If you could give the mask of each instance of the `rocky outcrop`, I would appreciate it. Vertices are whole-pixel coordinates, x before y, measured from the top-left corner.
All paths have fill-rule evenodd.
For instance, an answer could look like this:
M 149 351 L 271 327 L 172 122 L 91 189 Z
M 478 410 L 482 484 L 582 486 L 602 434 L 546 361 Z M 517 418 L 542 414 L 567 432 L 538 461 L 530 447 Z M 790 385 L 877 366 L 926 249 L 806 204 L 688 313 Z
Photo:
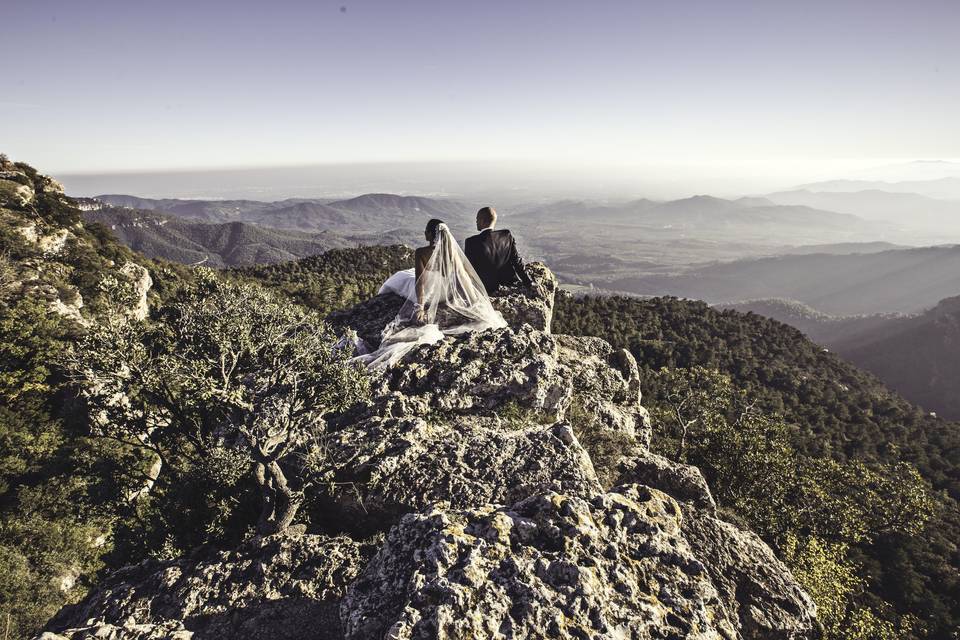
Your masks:
M 532 282 L 532 288 L 504 287 L 490 296 L 493 306 L 499 311 L 510 326 L 517 328 L 527 324 L 540 331 L 550 332 L 553 312 L 554 298 L 558 288 L 557 278 L 543 263 L 536 262 L 526 265 L 526 271 Z
M 525 497 L 548 490 L 588 499 L 602 489 L 589 454 L 574 434 L 574 429 L 619 433 L 638 443 L 649 442 L 650 428 L 646 412 L 638 405 L 634 380 L 608 364 L 616 356 L 607 343 L 596 339 L 552 336 L 527 326 L 515 331 L 508 329 L 479 333 L 422 347 L 378 378 L 377 401 L 362 415 L 351 415 L 331 424 L 325 450 L 328 461 L 318 493 L 326 509 L 359 533 L 391 527 L 403 515 L 442 500 L 457 508 L 486 504 L 510 504 Z M 590 414 L 589 426 L 578 416 Z
M 65 637 L 183 638 L 274 637 L 321 637 L 354 639 L 595 638 L 810 638 L 816 635 L 815 607 L 790 574 L 759 538 L 717 518 L 711 493 L 698 470 L 650 453 L 650 418 L 641 404 L 639 367 L 631 355 L 599 339 L 549 334 L 549 322 L 551 291 L 534 296 L 524 312 L 518 303 L 509 328 L 468 334 L 417 347 L 393 367 L 374 374 L 372 402 L 329 420 L 307 502 L 316 522 L 346 534 L 336 538 L 283 534 L 211 557 L 141 565 L 113 575 L 84 602 L 62 613 L 49 629 Z M 380 296 L 330 318 L 338 327 L 355 329 L 365 340 L 395 316 L 398 299 Z M 354 541 L 372 536 L 382 541 L 368 548 Z
M 204 558 L 186 558 L 171 562 L 147 561 L 112 574 L 91 597 L 79 604 L 63 609 L 49 626 L 60 631 L 42 634 L 44 640 L 93 638 L 150 640 L 168 638 L 244 638 L 252 640 L 295 640 L 306 637 L 322 639 L 342 638 L 338 609 L 347 587 L 361 570 L 370 551 L 350 538 L 292 534 L 254 540 L 233 551 L 214 553 Z
M 656 487 L 680 502 L 686 502 L 709 513 L 716 512 L 716 505 L 707 483 L 699 469 L 693 466 L 671 461 L 664 457 L 653 453 L 648 450 L 640 450 L 636 455 L 623 458 L 618 465 L 616 484 L 639 483 Z
M 143 320 L 149 315 L 149 308 L 147 298 L 148 293 L 154 283 L 148 270 L 140 264 L 129 262 L 120 268 L 120 273 L 128 279 L 132 286 L 132 303 L 129 310 L 129 316 L 136 320 Z
M 16 261 L 8 265 L 8 273 L 4 275 L 4 290 L 9 294 L 30 295 L 45 301 L 51 311 L 77 325 L 87 326 L 91 320 L 85 314 L 84 295 L 91 296 L 90 286 L 82 295 L 77 285 L 76 270 L 80 263 L 85 270 L 99 269 L 101 280 L 120 277 L 132 286 L 129 315 L 137 319 L 145 319 L 148 313 L 147 294 L 153 283 L 148 269 L 130 260 L 119 269 L 112 259 L 98 254 L 99 244 L 85 229 L 73 201 L 65 196 L 63 186 L 52 178 L 36 173 L 31 169 L 7 161 L 0 171 L 0 228 L 20 235 L 23 240 L 23 250 Z

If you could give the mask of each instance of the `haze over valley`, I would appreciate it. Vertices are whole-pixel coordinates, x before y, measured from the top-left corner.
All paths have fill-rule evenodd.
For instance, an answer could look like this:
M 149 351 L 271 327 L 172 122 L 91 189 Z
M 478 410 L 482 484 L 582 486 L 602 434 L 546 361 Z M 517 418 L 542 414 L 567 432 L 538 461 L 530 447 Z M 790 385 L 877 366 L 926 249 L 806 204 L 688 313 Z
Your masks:
M 932 191 L 947 195 L 951 181 L 960 181 L 960 162 L 916 162 L 894 164 L 871 171 L 885 178 L 897 173 L 913 180 L 857 182 L 834 180 L 761 194 L 723 198 L 704 194 L 666 200 L 650 198 L 623 200 L 613 198 L 547 199 L 546 191 L 534 199 L 499 202 L 462 195 L 442 197 L 371 192 L 340 198 L 229 199 L 151 198 L 133 194 L 101 193 L 89 201 L 87 218 L 108 224 L 128 245 L 166 259 L 231 266 L 282 261 L 345 246 L 398 243 L 416 246 L 422 241 L 422 226 L 432 217 L 447 220 L 458 239 L 474 233 L 473 214 L 482 204 L 497 204 L 503 227 L 512 228 L 527 257 L 547 261 L 571 290 L 690 297 L 716 304 L 766 298 L 791 298 L 827 314 L 917 313 L 960 291 L 960 249 L 960 198 L 930 197 Z

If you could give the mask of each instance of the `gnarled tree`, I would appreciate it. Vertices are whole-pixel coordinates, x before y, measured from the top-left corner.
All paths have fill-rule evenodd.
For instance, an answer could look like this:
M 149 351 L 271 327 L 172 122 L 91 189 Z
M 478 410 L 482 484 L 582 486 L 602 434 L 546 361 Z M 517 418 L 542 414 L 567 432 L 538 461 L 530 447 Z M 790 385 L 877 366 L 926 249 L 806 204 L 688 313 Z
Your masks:
M 121 312 L 113 313 L 108 321 L 92 329 L 69 358 L 72 371 L 82 384 L 96 434 L 152 453 L 140 492 L 131 493 L 131 500 L 150 488 L 161 473 L 181 474 L 183 466 L 207 467 L 226 464 L 226 476 L 248 467 L 261 491 L 262 507 L 256 529 L 263 535 L 282 531 L 292 523 L 302 502 L 304 461 L 323 435 L 325 414 L 345 409 L 363 398 L 368 384 L 364 372 L 348 361 L 349 354 L 336 349 L 332 331 L 313 312 L 279 299 L 256 285 L 224 280 L 212 272 L 200 270 L 195 285 L 185 290 L 178 300 L 162 307 L 152 321 L 140 322 Z

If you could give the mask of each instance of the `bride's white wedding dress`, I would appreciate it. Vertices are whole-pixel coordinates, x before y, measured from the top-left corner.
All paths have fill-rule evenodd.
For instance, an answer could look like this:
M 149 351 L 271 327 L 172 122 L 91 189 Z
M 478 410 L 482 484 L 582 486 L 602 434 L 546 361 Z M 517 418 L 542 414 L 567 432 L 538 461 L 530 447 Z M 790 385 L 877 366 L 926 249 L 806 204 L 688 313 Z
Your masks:
M 507 326 L 502 315 L 493 308 L 484 285 L 458 245 L 446 224 L 438 225 L 433 251 L 421 275 L 421 283 L 416 282 L 413 269 L 398 272 L 389 278 L 380 289 L 380 293 L 393 292 L 404 297 L 405 301 L 399 313 L 383 330 L 380 347 L 371 353 L 356 357 L 370 369 L 383 368 L 394 364 L 417 345 L 438 342 L 446 336 Z M 422 294 L 422 302 L 418 297 L 418 288 Z

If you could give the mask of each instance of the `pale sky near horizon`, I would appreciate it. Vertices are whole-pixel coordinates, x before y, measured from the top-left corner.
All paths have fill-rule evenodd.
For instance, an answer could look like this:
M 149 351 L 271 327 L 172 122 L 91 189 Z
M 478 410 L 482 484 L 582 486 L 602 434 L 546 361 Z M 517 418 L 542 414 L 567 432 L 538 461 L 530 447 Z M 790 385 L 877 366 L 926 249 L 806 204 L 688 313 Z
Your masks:
M 0 22 L 0 59 L 6 61 L 0 103 L 0 150 L 50 172 L 94 172 L 329 163 L 482 160 L 561 164 L 569 167 L 638 166 L 662 161 L 700 166 L 727 165 L 747 172 L 779 160 L 784 167 L 888 159 L 960 157 L 960 3 L 955 0 L 886 1 L 584 1 L 292 0 L 259 1 L 6 0 Z

